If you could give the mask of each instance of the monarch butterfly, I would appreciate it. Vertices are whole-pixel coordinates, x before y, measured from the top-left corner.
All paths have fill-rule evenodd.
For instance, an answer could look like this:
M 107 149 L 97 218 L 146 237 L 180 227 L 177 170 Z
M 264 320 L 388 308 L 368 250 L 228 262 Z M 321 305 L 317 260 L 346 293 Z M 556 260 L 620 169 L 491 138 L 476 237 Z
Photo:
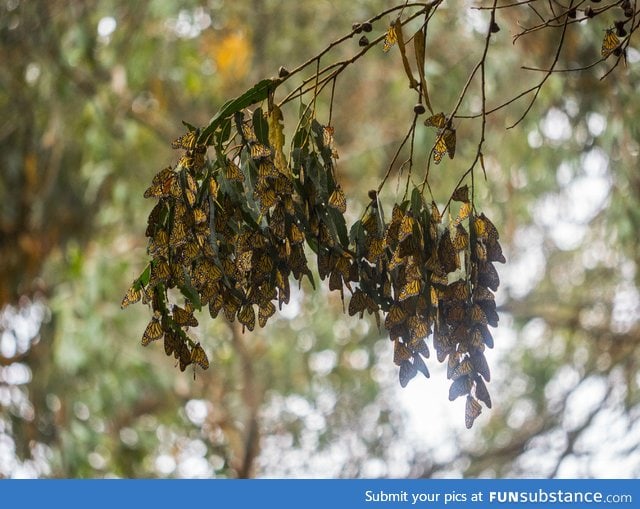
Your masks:
M 236 269 L 239 273 L 249 272 L 252 267 L 253 251 L 246 251 L 237 255 L 235 263 Z
M 271 274 L 273 267 L 273 261 L 271 257 L 265 252 L 258 260 L 257 265 L 256 263 L 254 267 L 257 276 L 264 277 Z
M 456 142 L 456 131 L 452 128 L 447 127 L 439 133 L 433 150 L 434 152 L 434 163 L 439 164 L 446 152 L 451 160 L 455 157 Z
M 187 366 L 192 363 L 191 358 L 191 353 L 186 343 L 182 343 L 179 353 L 179 363 L 180 371 L 184 372 Z M 174 352 L 178 354 L 178 351 Z
M 252 143 L 250 149 L 252 159 L 257 159 L 268 158 L 272 155 L 270 147 L 256 142 L 257 143 Z
M 485 345 L 489 348 L 493 348 L 494 344 L 494 341 L 492 336 L 487 326 L 486 325 L 484 326 L 476 326 L 477 330 L 480 334 Z
M 399 293 L 398 300 L 401 301 L 407 300 L 408 298 L 416 296 L 420 293 L 421 288 L 419 279 L 408 282 L 404 285 Z
M 170 274 L 170 270 L 167 261 L 161 258 L 155 258 L 152 263 L 149 285 L 153 286 L 161 281 L 165 281 L 169 278 Z
M 177 217 L 174 217 L 174 221 L 172 227 L 170 235 L 169 240 L 170 245 L 175 248 L 184 245 L 187 241 L 187 235 L 184 223 Z
M 446 118 L 444 112 L 440 112 L 427 118 L 424 122 L 425 125 L 429 127 L 434 127 L 440 129 L 444 128 L 446 124 Z
M 473 384 L 471 378 L 468 376 L 462 376 L 453 381 L 449 389 L 449 400 L 453 401 L 459 397 L 470 393 Z
M 284 278 L 281 276 L 279 271 L 276 271 L 276 281 L 279 274 L 282 279 L 282 284 L 278 284 L 278 297 L 279 309 L 282 309 L 282 303 L 288 304 L 290 299 L 290 288 L 289 281 L 288 277 Z
M 328 202 L 329 206 L 333 207 L 341 213 L 344 214 L 346 211 L 347 206 L 346 199 L 345 195 L 340 185 L 338 185 L 334 190 L 330 196 Z
M 469 189 L 467 185 L 463 185 L 465 186 L 458 187 L 454 192 L 452 195 L 451 199 L 454 201 L 462 202 L 467 203 L 469 202 Z
M 403 343 L 397 338 L 394 342 L 394 350 L 393 361 L 396 365 L 401 366 L 403 362 L 408 361 L 413 355 L 410 349 Z
M 480 301 L 479 304 L 486 316 L 487 324 L 492 326 L 497 327 L 499 319 L 499 315 L 497 314 L 495 301 Z
M 323 134 L 322 138 L 322 142 L 323 146 L 329 150 L 331 154 L 334 159 L 338 159 L 339 155 L 337 150 L 334 144 L 334 134 L 335 130 L 333 126 L 327 125 L 328 126 L 323 126 L 322 133 Z
M 209 192 L 211 197 L 215 199 L 217 196 L 219 190 L 219 186 L 215 179 L 212 177 L 208 180 Z
M 294 192 L 293 185 L 290 179 L 280 173 L 274 182 L 273 188 L 276 194 L 281 197 L 290 198 L 290 195 Z
M 492 407 L 491 399 L 487 388 L 484 382 L 481 377 L 477 376 L 474 378 L 475 384 L 475 394 L 476 398 L 484 403 L 488 408 Z
M 329 278 L 329 289 L 332 291 L 336 290 L 340 290 L 342 293 L 342 277 L 339 271 L 335 270 L 334 270 L 330 273 Z
M 162 199 L 154 206 L 148 217 L 147 223 L 147 227 L 145 232 L 145 236 L 149 237 L 153 237 L 157 231 L 159 229 L 163 226 L 164 220 L 164 213 L 166 209 L 166 200 Z
M 402 323 L 407 319 L 407 314 L 401 306 L 397 304 L 393 304 L 390 309 L 385 319 L 385 327 L 388 331 L 393 327 Z
M 413 362 L 415 369 L 423 374 L 426 378 L 430 378 L 430 374 L 426 365 L 422 359 L 421 356 L 416 354 L 413 358 Z
M 430 289 L 430 302 L 433 307 L 437 307 L 440 299 L 440 295 L 438 290 L 433 286 L 431 286 Z
M 452 369 L 451 374 L 448 378 L 452 379 L 454 380 L 463 376 L 467 375 L 473 371 L 473 366 L 470 360 L 467 358 L 461 362 L 454 368 Z M 450 358 L 451 360 L 451 355 Z
M 402 265 L 405 265 L 407 260 L 406 257 L 401 256 L 400 251 L 399 245 L 394 251 L 388 266 L 388 270 L 392 271 L 396 268 Z
M 154 316 L 147 326 L 143 334 L 141 342 L 143 346 L 146 346 L 152 342 L 158 340 L 162 337 L 163 331 L 161 324 L 158 317 Z
M 496 292 L 500 282 L 498 274 L 495 268 L 492 263 L 488 262 L 480 262 L 478 265 L 478 284 L 486 287 Z
M 194 241 L 190 241 L 185 244 L 182 253 L 182 261 L 188 263 L 190 267 L 190 263 L 200 254 L 200 247 L 198 243 Z
M 446 309 L 445 316 L 447 321 L 450 325 L 454 325 L 463 322 L 465 318 L 465 308 L 463 304 L 458 301 L 454 301 L 452 305 Z
M 247 122 L 242 121 L 243 114 L 239 112 L 238 116 L 240 116 L 235 119 L 241 121 L 236 123 L 239 124 L 240 128 L 239 131 L 244 143 L 251 143 L 256 141 L 257 139 L 253 130 L 252 126 Z
M 469 296 L 469 288 L 465 280 L 460 280 L 453 283 L 446 288 L 445 292 L 446 298 L 459 301 L 465 301 Z
M 488 364 L 484 355 L 482 352 L 474 352 L 471 357 L 470 360 L 476 372 L 479 374 L 488 382 L 490 381 L 490 372 Z
M 122 301 L 121 305 L 121 309 L 128 307 L 128 306 L 137 302 L 141 299 L 142 293 L 140 289 L 136 287 L 134 283 L 128 290 Z
M 474 304 L 471 309 L 470 318 L 473 323 L 484 325 L 488 324 L 487 317 L 482 308 L 478 304 Z
M 175 333 L 167 331 L 164 336 L 164 345 L 165 355 L 169 356 L 176 351 L 180 344 L 180 343 Z
M 259 307 L 258 319 L 260 327 L 265 327 L 266 324 L 269 318 L 275 314 L 276 308 L 272 302 L 269 302 L 262 306 Z
M 473 328 L 470 335 L 469 346 L 469 350 L 484 351 L 485 345 L 483 341 L 482 335 L 477 328 Z
M 417 369 L 416 365 L 412 363 L 408 360 L 405 360 L 400 366 L 399 375 L 399 379 L 401 387 L 406 387 L 409 382 L 417 373 Z
M 197 285 L 202 286 L 206 284 L 204 283 L 219 281 L 222 277 L 222 272 L 218 266 L 211 262 L 207 260 L 202 260 L 197 263 L 194 272 L 194 278 Z
M 238 318 L 239 322 L 243 325 L 243 332 L 245 326 L 249 331 L 253 331 L 255 327 L 255 313 L 252 304 L 247 304 L 242 307 L 238 313 Z
M 172 148 L 177 149 L 193 150 L 196 146 L 198 134 L 199 134 L 198 130 L 194 130 L 187 133 L 181 136 L 175 140 L 171 143 Z
M 423 319 L 418 316 L 414 315 L 409 317 L 407 321 L 407 328 L 408 328 L 411 340 L 412 341 L 418 340 L 426 337 L 429 333 L 429 326 L 427 322 Z
M 397 36 L 395 26 L 391 25 L 388 29 L 385 35 L 383 46 L 383 51 L 388 52 L 393 46 L 397 41 Z
M 472 208 L 471 203 L 467 201 L 468 202 L 463 202 L 459 210 L 458 215 L 455 221 L 457 225 L 458 224 L 467 218 L 471 214 Z
M 410 349 L 416 354 L 420 354 L 426 358 L 430 357 L 430 353 L 427 345 L 424 339 L 412 339 L 407 344 Z
M 432 272 L 430 276 L 430 282 L 436 285 L 446 286 L 448 283 L 448 278 L 446 274 L 436 273 L 437 272 Z M 440 272 L 440 270 L 438 267 L 438 272 Z
M 228 321 L 233 322 L 235 318 L 237 312 L 240 307 L 240 302 L 234 295 L 227 293 L 224 297 L 222 307 L 224 314 Z
M 189 326 L 196 327 L 198 326 L 198 322 L 191 310 L 174 305 L 172 311 L 173 311 L 172 315 L 174 320 L 178 325 L 183 326 Z
M 222 309 L 224 300 L 222 295 L 218 292 L 209 303 L 209 311 L 210 315 L 214 320 L 218 315 L 220 310 Z
M 490 262 L 494 262 L 505 263 L 506 260 L 502 251 L 501 245 L 496 241 L 487 243 L 486 255 L 486 259 Z
M 466 230 L 461 224 L 456 224 L 456 234 L 453 240 L 453 244 L 454 248 L 458 251 L 465 250 L 469 245 L 469 235 Z
M 603 40 L 601 50 L 601 57 L 606 58 L 618 48 L 620 44 L 620 41 L 618 37 L 615 33 L 615 28 L 610 28 L 606 30 Z
M 438 247 L 438 256 L 442 265 L 444 272 L 447 273 L 455 272 L 460 267 L 460 263 L 458 255 L 451 238 L 450 232 L 447 228 L 440 239 Z
M 271 160 L 265 160 L 259 163 L 258 172 L 259 178 L 277 178 L 280 174 L 275 166 Z
M 272 188 L 268 188 L 261 192 L 256 188 L 254 194 L 260 202 L 261 211 L 264 212 L 273 206 L 277 204 L 277 196 L 275 190 Z
M 449 335 L 441 333 L 434 335 L 434 346 L 436 351 L 438 362 L 442 362 L 446 359 L 447 355 L 452 354 L 455 350 L 455 344 Z
M 191 352 L 191 362 L 199 365 L 203 369 L 208 369 L 209 365 L 209 361 L 205 351 L 198 342 Z
M 244 176 L 240 168 L 236 164 L 229 160 L 227 160 L 225 168 L 225 176 L 227 180 L 242 182 L 244 182 Z
M 195 205 L 197 190 L 197 186 L 193 177 L 190 173 L 185 173 L 185 185 L 184 194 L 189 205 L 193 207 L 194 203 Z
M 468 394 L 465 407 L 465 424 L 468 430 L 472 427 L 475 420 L 481 413 L 481 406 L 478 401 L 474 398 Z
M 193 209 L 193 216 L 195 224 L 198 225 L 202 224 L 208 221 L 208 217 L 207 213 L 201 208 L 197 207 Z
M 177 166 L 183 168 L 183 169 L 192 170 L 195 166 L 195 160 L 193 156 L 189 153 L 185 154 L 183 154 L 180 158 L 177 164 Z
M 144 198 L 158 197 L 169 196 L 173 184 L 176 179 L 176 175 L 171 167 L 166 167 L 159 172 L 154 176 L 150 187 L 145 190 L 144 194 Z
M 292 245 L 293 244 L 299 244 L 304 242 L 305 238 L 304 234 L 300 229 L 295 223 L 291 223 L 289 227 L 289 235 L 288 237 Z
M 482 286 L 476 286 L 473 291 L 473 298 L 475 302 L 484 301 L 495 301 L 495 297 L 493 292 Z
M 372 262 L 376 262 L 383 254 L 386 246 L 386 242 L 384 238 L 372 237 L 367 237 L 366 244 L 367 252 L 365 257 Z M 394 254 L 395 257 L 395 251 Z M 397 262 L 397 256 L 396 259 Z
M 358 313 L 361 313 L 362 318 L 364 311 L 367 307 L 367 296 L 361 289 L 356 289 L 350 300 L 349 304 L 348 309 L 349 316 L 353 316 Z
M 408 236 L 413 234 L 413 230 L 415 222 L 414 218 L 408 213 L 403 219 L 401 223 L 399 232 L 398 241 L 403 242 Z

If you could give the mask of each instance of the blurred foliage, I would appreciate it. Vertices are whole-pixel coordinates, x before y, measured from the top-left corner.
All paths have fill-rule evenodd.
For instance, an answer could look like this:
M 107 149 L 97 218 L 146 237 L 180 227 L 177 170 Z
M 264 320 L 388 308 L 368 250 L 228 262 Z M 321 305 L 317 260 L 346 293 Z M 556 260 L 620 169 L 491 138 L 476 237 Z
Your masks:
M 10 64 L 0 67 L 0 307 L 0 476 L 82 477 L 263 476 L 640 476 L 638 418 L 639 313 L 637 232 L 639 220 L 637 93 L 639 53 L 628 46 L 628 68 L 619 67 L 603 81 L 606 63 L 578 73 L 551 75 L 531 111 L 516 128 L 504 131 L 523 114 L 524 102 L 488 117 L 485 149 L 486 182 L 477 183 L 476 196 L 500 230 L 508 262 L 500 271 L 503 287 L 498 296 L 502 327 L 492 354 L 494 409 L 484 413 L 471 433 L 451 423 L 443 432 L 430 402 L 417 432 L 393 382 L 392 347 L 372 323 L 342 316 L 340 298 L 323 288 L 313 293 L 305 284 L 267 328 L 247 335 L 222 321 L 204 323 L 198 334 L 213 364 L 208 371 L 178 373 L 167 367 L 162 351 L 141 348 L 137 340 L 149 318 L 144 308 L 119 311 L 120 297 L 141 270 L 146 248 L 141 237 L 150 205 L 140 197 L 155 171 L 175 161 L 167 142 L 183 133 L 180 120 L 203 126 L 222 104 L 265 77 L 275 76 L 280 64 L 292 69 L 348 30 L 386 7 L 386 2 L 180 2 L 84 2 L 3 0 L 0 4 L 0 59 Z M 340 78 L 332 117 L 340 156 L 338 171 L 355 219 L 368 203 L 363 190 L 376 187 L 390 163 L 413 107 L 398 54 L 374 52 Z M 481 51 L 489 15 L 452 2 L 429 24 L 430 51 L 434 56 L 426 70 L 432 99 L 449 112 Z M 523 37 L 513 46 L 510 35 L 536 20 L 534 12 L 503 10 L 496 15 L 501 29 L 493 40 L 485 75 L 493 98 L 506 98 L 540 80 L 535 71 L 520 71 L 520 65 L 543 66 L 555 50 L 554 39 Z M 599 58 L 602 36 L 620 13 L 616 6 L 571 31 L 558 64 L 560 68 L 588 64 Z M 466 171 L 465 161 L 475 150 L 473 123 L 460 122 L 456 159 L 436 171 L 446 190 Z M 433 132 L 418 129 L 415 144 L 433 146 Z M 473 109 L 476 90 L 463 106 Z M 419 387 L 428 394 L 430 380 Z

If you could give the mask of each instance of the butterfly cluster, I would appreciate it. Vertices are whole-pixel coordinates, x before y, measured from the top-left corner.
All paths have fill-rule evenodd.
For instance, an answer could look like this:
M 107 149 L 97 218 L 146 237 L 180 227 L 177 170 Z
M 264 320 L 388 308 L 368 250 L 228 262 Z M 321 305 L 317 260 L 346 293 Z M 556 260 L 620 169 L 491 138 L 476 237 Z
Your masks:
M 430 377 L 425 361 L 431 353 L 425 340 L 433 334 L 433 343 L 439 362 L 447 361 L 447 375 L 451 379 L 450 400 L 467 395 L 466 426 L 471 427 L 481 408 L 479 401 L 490 407 L 491 401 L 486 385 L 490 378 L 489 368 L 483 351 L 494 344 L 488 326 L 497 327 L 498 317 L 493 293 L 499 286 L 499 277 L 492 263 L 505 261 L 495 227 L 484 214 L 476 215 L 469 200 L 467 186 L 462 186 L 454 192 L 452 199 L 460 204 L 458 216 L 450 225 L 445 226 L 436 203 L 426 204 L 417 188 L 409 201 L 394 205 L 390 222 L 385 224 L 376 198 L 372 199 L 368 214 L 352 228 L 357 253 L 359 282 L 349 305 L 349 314 L 370 312 L 380 321 L 380 313 L 384 314 L 384 325 L 393 344 L 393 361 L 399 368 L 399 382 L 404 387 L 419 373 Z
M 377 192 L 369 192 L 370 202 L 361 218 L 347 230 L 345 193 L 336 177 L 337 150 L 332 126 L 320 124 L 310 113 L 300 120 L 288 157 L 283 152 L 282 115 L 273 104 L 269 111 L 240 109 L 229 114 L 209 136 L 194 128 L 173 142 L 173 149 L 182 150 L 177 163 L 156 173 L 143 196 L 157 201 L 149 216 L 147 228 L 149 265 L 124 296 L 122 307 L 141 300 L 151 306 L 152 316 L 141 337 L 144 347 L 163 338 L 166 355 L 174 357 L 182 371 L 189 365 L 210 366 L 206 353 L 191 332 L 199 323 L 194 313 L 206 309 L 213 319 L 221 314 L 230 322 L 237 320 L 244 330 L 253 331 L 257 324 L 263 327 L 290 298 L 290 279 L 299 283 L 306 277 L 315 288 L 314 276 L 307 255 L 315 255 L 319 279 L 328 279 L 329 290 L 338 291 L 351 316 L 373 315 L 379 327 L 385 327 L 393 344 L 393 362 L 398 366 L 400 383 L 403 387 L 419 373 L 429 376 L 426 360 L 430 353 L 427 340 L 431 334 L 438 359 L 448 362 L 451 385 L 450 398 L 467 395 L 467 426 L 480 414 L 479 401 L 492 405 L 485 383 L 489 381 L 489 369 L 483 351 L 494 344 L 488 326 L 498 325 L 493 293 L 500 282 L 492 262 L 504 261 L 494 225 L 483 215 L 475 215 L 466 186 L 457 189 L 452 198 L 461 208 L 454 222 L 445 226 L 436 203 L 426 203 L 417 187 L 409 200 L 395 204 L 387 224 Z M 443 116 L 432 120 L 444 139 L 454 129 Z M 446 150 L 451 155 L 453 150 L 445 139 Z

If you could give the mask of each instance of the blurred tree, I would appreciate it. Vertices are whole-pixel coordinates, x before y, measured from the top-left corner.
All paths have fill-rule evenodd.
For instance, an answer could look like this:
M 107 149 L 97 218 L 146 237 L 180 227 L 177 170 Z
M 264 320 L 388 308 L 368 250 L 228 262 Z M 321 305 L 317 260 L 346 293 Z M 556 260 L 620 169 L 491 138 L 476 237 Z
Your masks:
M 627 47 L 629 65 L 599 82 L 602 66 L 569 75 L 552 74 L 529 115 L 502 139 L 503 128 L 520 118 L 525 102 L 488 117 L 485 161 L 488 182 L 477 186 L 476 200 L 489 207 L 509 258 L 499 299 L 503 319 L 514 326 L 510 333 L 497 335 L 493 367 L 495 407 L 477 431 L 460 433 L 452 423 L 448 455 L 436 455 L 415 436 L 407 437 L 407 409 L 399 409 L 389 342 L 368 322 L 340 316 L 341 299 L 323 289 L 312 293 L 304 284 L 287 309 L 265 329 L 248 334 L 218 321 L 201 326 L 200 337 L 215 365 L 195 378 L 171 370 L 157 348 L 142 351 L 136 341 L 149 317 L 143 308 L 119 312 L 119 297 L 140 270 L 146 248 L 141 238 L 149 205 L 140 198 L 154 171 L 174 161 L 166 142 L 181 134 L 180 119 L 203 126 L 219 105 L 283 65 L 292 68 L 349 30 L 345 23 L 364 21 L 385 7 L 385 2 L 346 2 L 292 5 L 277 2 L 148 2 L 31 2 L 4 0 L 0 17 L 1 80 L 0 269 L 0 475 L 71 477 L 229 476 L 528 475 L 636 476 L 639 470 L 637 423 L 638 296 L 636 232 L 638 195 L 634 169 L 639 137 L 633 121 L 637 51 Z M 349 191 L 374 188 L 389 166 L 413 106 L 399 57 L 375 52 L 340 79 L 333 113 L 341 179 L 354 219 L 365 206 L 367 198 Z M 429 24 L 430 59 L 427 71 L 432 99 L 450 111 L 481 50 L 490 16 L 452 3 Z M 519 31 L 515 16 L 506 10 L 495 18 L 502 29 L 494 36 L 485 78 L 495 99 L 513 94 L 512 72 L 520 65 L 543 66 L 554 53 L 553 38 L 520 39 L 514 48 L 508 35 Z M 576 67 L 596 59 L 604 32 L 619 15 L 618 7 L 594 6 L 603 13 L 567 37 L 557 67 Z M 466 169 L 464 161 L 476 148 L 470 123 L 458 127 L 458 156 L 437 176 L 449 190 Z M 519 26 L 535 26 L 535 13 L 517 12 Z M 417 130 L 416 145 L 433 145 L 432 133 Z M 523 89 L 539 80 L 534 70 L 519 77 Z M 464 107 L 476 112 L 480 91 L 473 91 Z M 431 435 L 431 422 L 423 422 L 424 436 Z

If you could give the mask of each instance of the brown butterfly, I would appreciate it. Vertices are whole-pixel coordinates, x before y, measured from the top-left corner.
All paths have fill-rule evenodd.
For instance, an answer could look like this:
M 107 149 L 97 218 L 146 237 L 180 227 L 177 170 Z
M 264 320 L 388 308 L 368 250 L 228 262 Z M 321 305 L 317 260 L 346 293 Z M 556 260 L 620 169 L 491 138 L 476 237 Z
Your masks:
M 472 427 L 475 420 L 481 413 L 481 406 L 478 401 L 474 398 L 468 394 L 465 407 L 465 424 L 468 430 Z

